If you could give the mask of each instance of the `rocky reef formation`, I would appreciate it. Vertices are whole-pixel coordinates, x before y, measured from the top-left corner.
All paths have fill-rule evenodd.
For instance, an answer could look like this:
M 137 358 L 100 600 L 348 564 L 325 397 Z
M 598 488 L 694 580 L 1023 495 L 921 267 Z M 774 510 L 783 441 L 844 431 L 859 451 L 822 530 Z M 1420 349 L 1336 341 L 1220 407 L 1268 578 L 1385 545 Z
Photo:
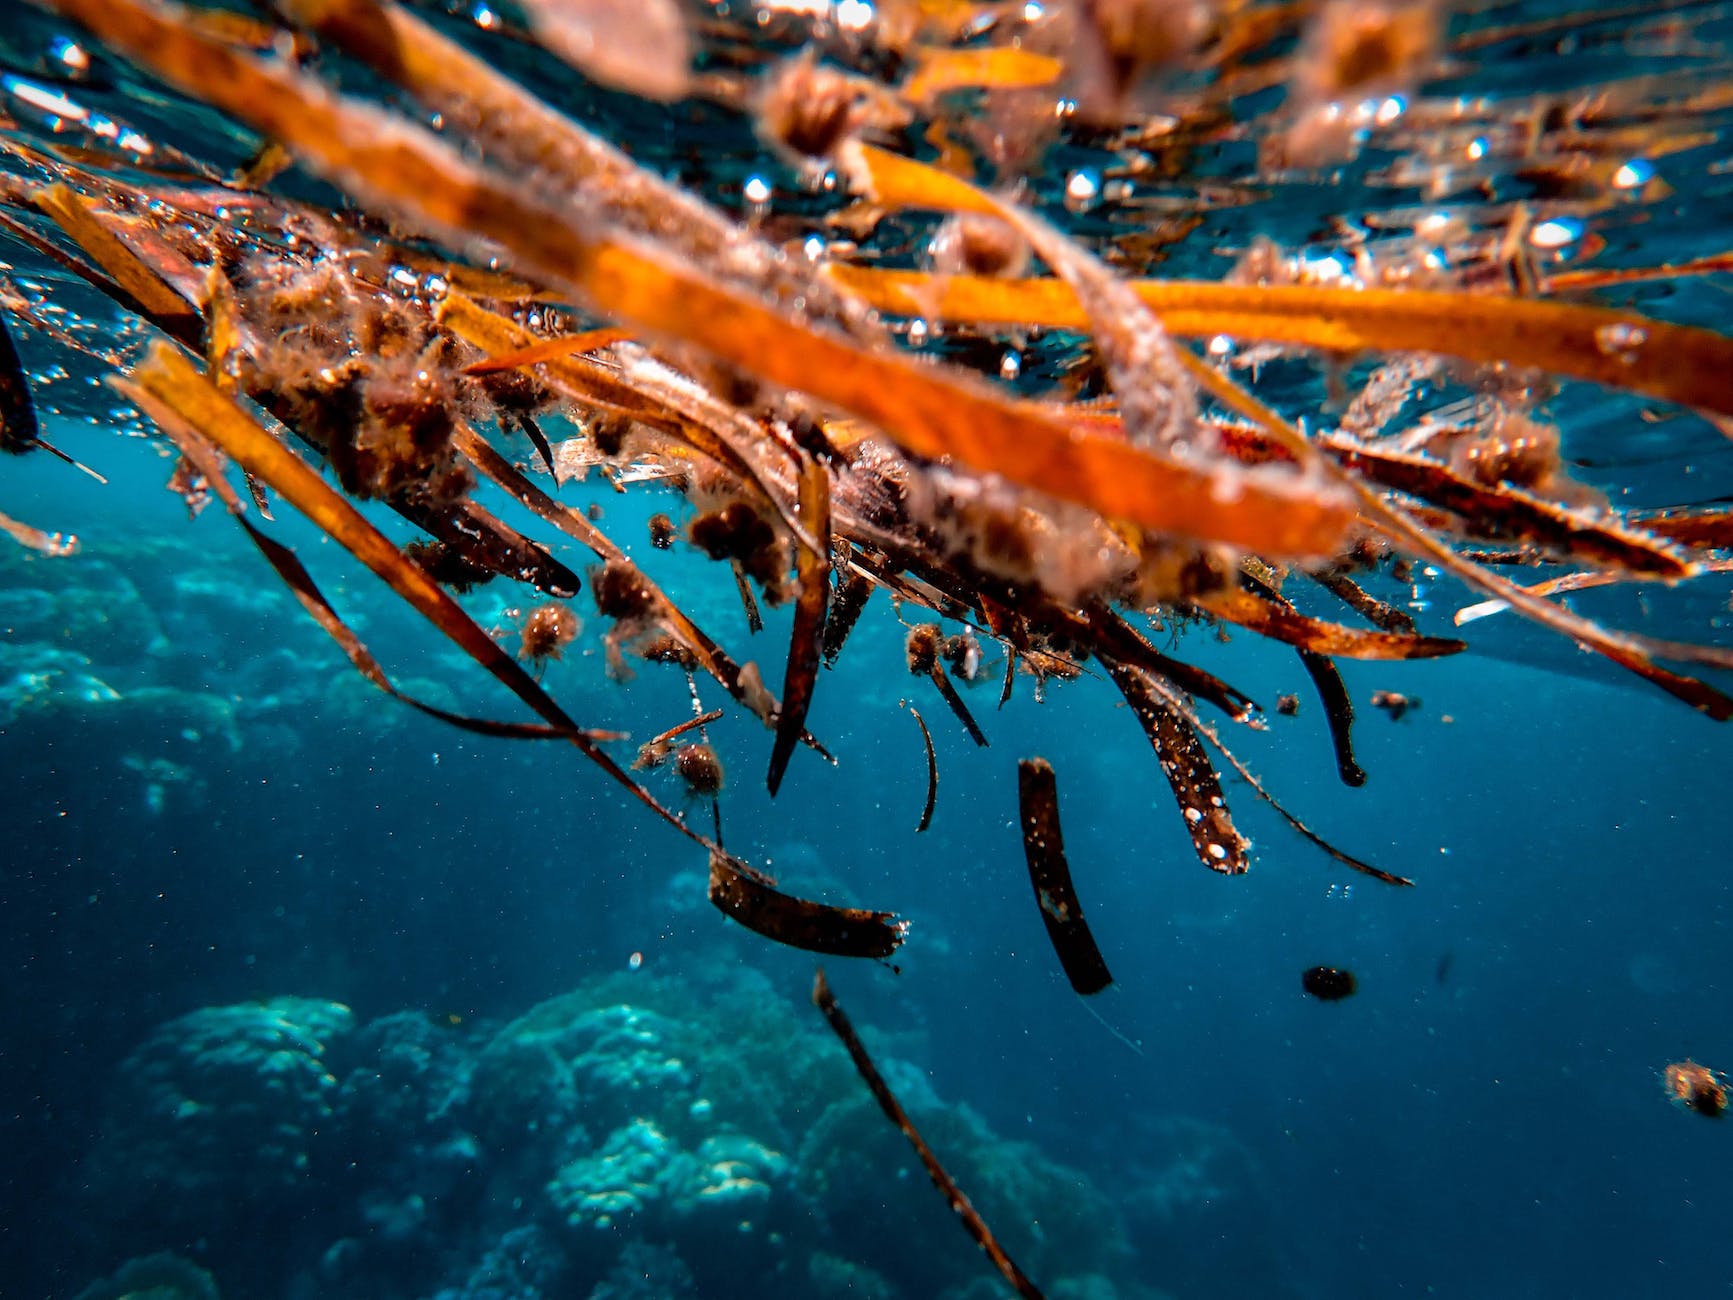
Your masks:
M 778 1296 L 983 1300 L 999 1287 L 834 1043 L 759 975 L 737 971 L 700 981 L 637 974 L 593 980 L 500 1026 L 404 1011 L 361 1023 L 340 1004 L 294 997 L 197 1011 L 162 1024 L 122 1065 L 107 1120 L 84 1162 L 77 1211 L 95 1224 L 106 1247 L 134 1255 L 169 1247 L 198 1261 L 228 1293 L 272 1298 L 343 1293 L 395 1300 L 617 1300 Z M 885 1065 L 919 1124 L 1010 1248 L 1053 1294 L 1078 1300 L 1154 1300 L 1164 1269 L 1133 1237 L 1159 1226 L 1164 1254 L 1184 1233 L 1187 1216 L 1228 1214 L 1254 1196 L 1213 1130 L 1171 1128 L 1173 1187 L 1106 1191 L 1026 1142 L 1008 1140 L 969 1109 L 945 1104 L 916 1069 L 889 1057 Z

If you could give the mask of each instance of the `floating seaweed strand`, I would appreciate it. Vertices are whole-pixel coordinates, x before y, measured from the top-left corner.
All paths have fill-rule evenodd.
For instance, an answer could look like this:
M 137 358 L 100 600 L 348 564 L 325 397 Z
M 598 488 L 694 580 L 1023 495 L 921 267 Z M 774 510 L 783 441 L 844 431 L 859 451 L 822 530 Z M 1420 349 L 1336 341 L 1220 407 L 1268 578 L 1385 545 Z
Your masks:
M 846 337 L 827 336 L 809 317 L 778 316 L 746 298 L 727 279 L 714 280 L 681 263 L 665 245 L 652 258 L 632 237 L 607 232 L 587 237 L 520 195 L 514 203 L 487 169 L 459 163 L 444 146 L 400 121 L 367 137 L 365 127 L 380 124 L 379 111 L 332 97 L 317 82 L 249 59 L 179 12 L 126 3 L 99 11 L 81 0 L 56 6 L 100 27 L 173 79 L 284 137 L 315 168 L 457 236 L 486 232 L 512 249 L 528 270 L 580 289 L 580 297 L 605 300 L 654 335 L 684 337 L 746 369 L 783 383 L 796 382 L 867 417 L 918 452 L 974 459 L 1155 531 L 1238 542 L 1277 557 L 1330 550 L 1340 517 L 1332 494 L 1290 472 L 1268 476 L 1235 469 L 1210 457 L 1201 467 L 1139 454 L 1138 448 L 1053 408 L 1013 404 L 951 379 L 940 368 L 918 373 L 860 341 L 846 298 L 819 313 Z M 921 165 L 857 147 L 872 188 L 887 202 L 987 211 L 1014 221 L 1062 271 L 1084 318 L 1109 353 L 1110 370 L 1127 415 L 1145 430 L 1175 426 L 1159 403 L 1184 395 L 1180 369 L 1229 406 L 1256 420 L 1282 452 L 1335 489 L 1346 485 L 1364 514 L 1408 546 L 1486 588 L 1501 581 L 1452 551 L 1213 369 L 1158 341 L 1168 309 L 1158 319 L 1133 306 L 1105 270 L 1008 204 Z M 597 392 L 648 423 L 666 426 L 733 470 L 780 517 L 800 546 L 796 564 L 828 562 L 829 545 L 809 536 L 792 503 L 753 463 L 752 443 L 764 432 L 644 355 L 618 364 L 587 362 L 571 355 L 576 343 L 533 354 L 538 367 L 563 363 L 592 400 Z M 648 201 L 663 192 L 623 156 L 603 153 L 570 123 L 538 107 L 490 69 L 483 78 L 487 95 L 507 95 L 528 124 L 524 141 L 544 136 L 585 180 L 587 200 L 622 220 L 622 227 L 661 238 L 665 228 L 642 220 Z M 1246 623 L 1307 653 L 1406 658 L 1455 651 L 1461 643 L 1400 631 L 1358 632 L 1307 618 L 1242 591 L 1196 590 L 1189 597 L 1212 613 Z M 1720 717 L 1727 697 L 1695 679 L 1679 677 L 1649 661 L 1653 654 L 1726 663 L 1726 652 L 1605 632 L 1533 596 L 1521 607 Z M 159 298 L 146 314 L 183 337 L 186 298 L 151 290 L 129 262 L 130 253 L 84 198 L 46 190 L 39 204 L 113 274 L 130 298 Z M 1545 353 L 1560 369 L 1693 401 L 1696 394 L 1651 366 L 1633 364 L 1616 373 L 1572 342 L 1551 352 L 1518 329 L 1522 351 Z M 414 22 L 394 29 L 385 47 L 375 38 L 404 16 L 393 7 L 358 1 L 304 7 L 304 16 L 347 15 L 374 37 L 373 58 L 394 49 L 399 80 L 425 41 Z M 446 294 L 439 320 L 497 355 L 523 366 L 538 342 L 532 335 L 496 349 L 477 333 L 477 323 L 501 318 Z M 700 205 L 687 204 L 672 225 L 676 250 L 717 252 L 716 235 L 731 228 Z M 781 713 L 747 670 L 723 675 L 732 693 L 778 730 L 805 705 Z M 535 580 L 549 587 L 565 580 L 493 519 L 481 531 L 524 559 L 512 562 L 547 572 Z M 1629 316 L 1567 314 L 1549 318 L 1578 338 L 1616 324 L 1635 329 Z M 1696 571 L 1669 552 L 1630 534 L 1624 556 Z M 1662 335 L 1690 355 L 1707 359 L 1724 341 L 1701 331 Z M 1412 302 L 1388 303 L 1358 317 L 1425 330 L 1414 319 Z M 1235 312 L 1254 315 L 1266 300 L 1216 297 L 1207 309 L 1218 326 Z M 1232 509 L 1205 509 L 1212 495 L 1182 489 L 1188 482 L 1231 487 Z M 1001 617 L 1009 669 L 1033 648 L 1011 644 L 1028 635 Z M 1064 462 L 1027 452 L 1066 426 Z M 1532 518 L 1545 517 L 1544 505 L 1509 493 L 1492 495 Z M 719 258 L 739 282 L 768 285 L 747 269 L 754 259 Z M 790 655 L 788 683 L 810 694 L 811 672 Z M 677 322 L 668 307 L 674 298 L 710 302 L 719 312 L 685 310 Z M 980 741 L 984 739 L 953 688 L 945 693 L 954 710 Z M 1303 315 L 1322 313 L 1320 298 L 1300 296 L 1292 306 Z M 1141 390 L 1154 367 L 1168 398 Z M 1354 309 L 1329 299 L 1331 318 L 1357 319 Z M 726 336 L 711 327 L 713 315 L 744 326 Z M 423 84 L 435 66 L 450 70 L 450 58 L 419 65 Z M 800 359 L 800 379 L 769 339 Z M 791 267 L 776 273 L 805 285 L 811 280 Z M 800 619 L 801 644 L 810 644 L 810 617 Z M 424 526 L 448 524 L 443 515 L 423 518 Z M 193 63 L 215 75 L 190 78 Z M 940 422 L 934 401 L 949 402 Z M 606 342 L 630 350 L 617 333 Z
M 933 1184 L 940 1191 L 964 1228 L 1015 1291 L 1026 1300 L 1043 1300 L 1043 1293 L 1014 1262 L 916 1128 L 873 1062 L 852 1024 L 836 1000 L 821 968 L 816 974 L 811 998 L 848 1051 L 853 1063 L 887 1117 L 901 1131 L 914 1148 Z
M 700 710 L 698 671 L 774 732 L 766 783 L 774 796 L 800 743 L 829 757 L 805 726 L 822 664 L 833 664 L 874 588 L 965 629 L 945 639 L 935 621 L 912 627 L 906 653 L 979 745 L 988 740 L 956 687 L 976 682 L 984 638 L 1004 651 L 1003 705 L 1017 673 L 1073 679 L 1100 662 L 1149 740 L 1203 866 L 1231 874 L 1250 867 L 1212 749 L 1296 830 L 1339 863 L 1394 885 L 1412 883 L 1337 850 L 1276 802 L 1198 713 L 1205 702 L 1245 726 L 1264 725 L 1251 696 L 1154 646 L 1132 623 L 1228 622 L 1293 647 L 1319 693 L 1343 782 L 1365 781 L 1351 745 L 1352 706 L 1334 659 L 1411 660 L 1461 652 L 1354 581 L 1393 553 L 1434 563 L 1487 597 L 1595 650 L 1719 720 L 1733 715 L 1733 698 L 1656 660 L 1733 667 L 1733 652 L 1603 629 L 1547 598 L 1613 581 L 1674 581 L 1727 570 L 1733 535 L 1725 509 L 1614 514 L 1378 437 L 1418 370 L 1387 376 L 1349 432 L 1309 435 L 1176 340 L 1217 337 L 1332 355 L 1403 352 L 1540 369 L 1729 416 L 1733 339 L 1616 310 L 1485 293 L 1133 280 L 1014 200 L 851 137 L 869 120 L 889 134 L 922 123 L 945 165 L 969 169 L 953 104 L 1013 90 L 1077 91 L 1084 117 L 1117 128 L 1152 54 L 1118 47 L 1092 10 L 1067 56 L 968 41 L 960 6 L 916 6 L 920 45 L 889 51 L 910 73 L 894 90 L 855 76 L 768 142 L 807 166 L 834 156 L 862 199 L 838 224 L 908 207 L 979 218 L 1028 244 L 989 277 L 967 262 L 923 272 L 848 265 L 846 249 L 796 257 L 573 123 L 398 4 L 369 0 L 276 0 L 296 29 L 142 0 L 43 0 L 165 80 L 270 137 L 234 176 L 172 150 L 110 178 L 80 164 L 119 151 L 0 140 L 35 180 L 0 176 L 0 229 L 205 360 L 204 372 L 165 342 L 116 385 L 182 450 L 174 482 L 189 498 L 215 492 L 297 599 L 373 685 L 435 718 L 491 736 L 567 741 L 709 855 L 709 898 L 727 917 L 775 942 L 830 955 L 889 961 L 908 932 L 894 914 L 799 899 L 721 847 L 720 760 L 707 754 L 715 836 L 706 839 L 641 785 L 525 671 L 446 594 L 443 571 L 399 551 L 244 401 L 251 400 L 329 463 L 350 496 L 375 496 L 479 572 L 570 596 L 578 575 L 467 495 L 478 476 L 598 556 L 590 591 L 608 618 L 609 671 L 627 675 L 626 653 L 685 669 L 696 715 L 640 747 L 654 755 L 721 715 Z M 736 663 L 589 519 L 538 486 L 476 427 L 485 417 L 530 446 L 551 475 L 597 464 L 620 491 L 640 474 L 667 479 L 696 503 L 718 494 L 766 539 L 751 557 L 719 544 L 746 607 L 795 599 L 780 702 L 754 662 Z M 345 371 L 298 409 L 264 359 L 284 323 L 257 317 L 264 282 L 301 288 L 317 260 L 342 265 L 341 293 L 393 301 L 431 393 L 378 421 L 390 435 L 435 431 L 402 484 L 356 481 L 353 448 L 322 425 L 361 382 Z M 515 723 L 455 714 L 404 694 L 324 597 L 299 559 L 249 519 L 223 455 L 234 457 L 259 508 L 273 491 L 304 512 L 542 719 Z M 1112 402 L 1026 400 L 961 366 L 896 350 L 878 311 L 941 326 L 1075 329 L 1089 338 Z M 1293 116 L 1309 112 L 1302 5 L 1224 9 L 1206 51 L 1201 29 L 1186 39 L 1209 80 L 1171 132 L 1176 155 L 1198 143 L 1237 96 L 1293 79 Z M 1111 982 L 1069 879 L 1052 768 L 1036 759 L 1018 767 L 1026 865 L 1050 938 L 1073 988 L 1087 995 Z M 922 1140 L 819 975 L 812 996 L 876 1098 L 968 1231 L 1019 1295 L 1039 1296 Z M 584 55 L 573 7 L 537 0 L 536 29 L 591 74 L 657 98 L 697 88 L 683 53 L 663 68 Z M 1525 293 L 1622 283 L 1648 272 L 1538 272 L 1519 212 L 1474 243 L 1478 268 Z M 361 61 L 444 121 L 440 133 L 318 79 L 307 33 Z M 0 450 L 43 448 L 16 352 L 0 321 Z M 367 213 L 327 214 L 262 191 L 291 160 L 340 187 Z M 1316 581 L 1371 628 L 1313 617 L 1282 593 L 1292 574 Z M 535 416 L 559 404 L 582 419 L 585 437 L 554 448 Z M 939 774 L 928 724 L 915 709 L 928 783 L 917 834 L 931 826 Z M 1546 561 L 1581 570 L 1522 587 L 1487 566 Z M 831 71 L 809 51 L 771 75 L 796 90 Z M 1088 581 L 1041 565 L 1055 556 L 1110 556 Z M 0 530 L 50 552 L 60 540 L 0 515 Z M 981 505 L 972 545 L 945 515 L 957 503 Z M 352 337 L 339 350 L 363 369 L 384 344 Z M 439 244 L 504 262 L 487 270 L 447 259 Z M 1701 258 L 1668 274 L 1725 270 L 1726 258 Z M 1020 280 L 1031 247 L 1052 277 Z M 1303 144 L 1291 119 L 1280 144 Z

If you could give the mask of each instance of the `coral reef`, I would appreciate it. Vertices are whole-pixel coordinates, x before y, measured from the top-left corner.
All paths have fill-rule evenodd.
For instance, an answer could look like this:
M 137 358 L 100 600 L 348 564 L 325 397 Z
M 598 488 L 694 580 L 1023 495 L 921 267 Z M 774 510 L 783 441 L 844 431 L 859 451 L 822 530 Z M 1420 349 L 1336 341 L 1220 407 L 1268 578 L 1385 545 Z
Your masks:
M 402 1011 L 361 1024 L 340 1004 L 295 998 L 200 1010 L 165 1023 L 124 1061 L 109 1116 L 85 1166 L 91 1189 L 80 1206 L 113 1240 L 188 1250 L 236 1293 L 267 1298 L 341 1293 L 391 1300 L 504 1300 L 799 1296 L 966 1300 L 998 1292 L 980 1257 L 959 1246 L 955 1223 L 836 1046 L 761 976 L 733 968 L 691 979 L 635 975 L 595 979 L 500 1026 Z M 1138 1188 L 1113 1197 L 1027 1142 L 1007 1140 L 969 1109 L 946 1105 L 915 1069 L 889 1058 L 885 1066 L 921 1127 L 1013 1251 L 1068 1300 L 1152 1300 L 1142 1276 L 1164 1276 L 1176 1238 L 1251 1195 L 1229 1135 L 1177 1126 L 1167 1136 L 1172 1166 L 1160 1192 Z M 1161 1229 L 1161 1250 L 1133 1238 Z
M 78 1294 L 76 1300 L 219 1300 L 218 1290 L 210 1274 L 174 1254 L 160 1253 L 126 1262 L 111 1276 L 93 1283 Z
M 87 1166 L 93 1201 L 110 1216 L 192 1236 L 226 1230 L 250 1211 L 275 1212 L 316 1199 L 319 1147 L 330 1140 L 339 1085 L 325 1062 L 328 1044 L 352 1028 L 353 1014 L 341 1004 L 284 996 L 260 1003 L 198 1010 L 161 1026 L 120 1066 L 110 1115 Z

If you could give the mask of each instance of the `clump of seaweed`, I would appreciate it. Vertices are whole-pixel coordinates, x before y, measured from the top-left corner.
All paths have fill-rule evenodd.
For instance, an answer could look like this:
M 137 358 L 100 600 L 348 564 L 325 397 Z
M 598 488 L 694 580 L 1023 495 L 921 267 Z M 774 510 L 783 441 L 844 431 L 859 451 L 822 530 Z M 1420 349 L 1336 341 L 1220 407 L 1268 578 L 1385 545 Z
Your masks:
M 1733 418 L 1733 337 L 1591 301 L 1599 288 L 1725 270 L 1715 254 L 1664 267 L 1595 268 L 1583 224 L 1651 197 L 1654 165 L 1689 140 L 1705 85 L 1612 81 L 1570 114 L 1522 97 L 1471 104 L 1429 88 L 1478 49 L 1532 29 L 1388 0 L 1266 7 L 1138 0 L 1082 6 L 864 6 L 841 27 L 791 13 L 690 25 L 672 4 L 626 9 L 614 0 L 535 0 L 520 42 L 652 103 L 702 95 L 797 172 L 800 200 L 780 211 L 764 176 L 718 198 L 672 184 L 489 60 L 392 0 L 279 0 L 279 19 L 226 22 L 159 0 L 37 0 L 150 77 L 169 107 L 203 104 L 239 124 L 255 154 L 238 172 L 130 134 L 1 138 L 0 234 L 82 279 L 161 337 L 140 357 L 92 353 L 179 453 L 172 484 L 194 510 L 216 498 L 366 679 L 421 711 L 486 735 L 569 744 L 705 854 L 716 907 L 774 940 L 829 954 L 889 958 L 906 934 L 892 914 L 797 899 L 721 846 L 722 762 L 698 696 L 710 683 L 775 734 L 765 782 L 774 796 L 801 747 L 829 757 L 806 723 L 817 686 L 876 590 L 905 618 L 907 669 L 928 679 L 978 746 L 989 736 L 957 687 L 1046 685 L 1104 676 L 1128 703 L 1204 868 L 1239 875 L 1251 862 L 1220 778 L 1224 764 L 1331 860 L 1393 885 L 1410 880 L 1336 849 L 1276 801 L 1224 740 L 1222 724 L 1263 726 L 1252 696 L 1177 656 L 1181 629 L 1245 630 L 1291 648 L 1318 695 L 1342 782 L 1363 785 L 1339 659 L 1413 662 L 1462 652 L 1465 641 L 1421 628 L 1399 591 L 1422 565 L 1478 594 L 1457 624 L 1509 609 L 1723 722 L 1733 700 L 1709 675 L 1733 667 L 1733 650 L 1603 626 L 1556 598 L 1598 586 L 1695 582 L 1733 567 L 1729 513 L 1687 502 L 1628 511 L 1578 481 L 1549 402 L 1588 383 L 1657 418 Z M 255 523 L 275 497 L 300 511 L 512 693 L 537 721 L 458 716 L 403 694 L 288 548 Z M 750 630 L 764 627 L 757 601 L 793 606 L 779 695 L 756 660 L 738 661 L 560 488 L 592 472 L 617 489 L 684 496 L 687 539 L 731 579 Z M 688 675 L 695 718 L 644 743 L 627 766 L 529 675 L 575 637 L 578 576 L 554 554 L 555 540 L 587 549 L 610 676 L 630 677 L 629 657 Z M 1384 184 L 1416 188 L 1437 210 L 1370 212 L 1294 249 L 1256 238 L 1217 248 L 1204 217 L 1360 159 L 1373 139 Z M 1026 856 L 1063 963 L 1084 994 L 1106 981 L 1064 866 L 1052 769 L 1024 767 Z M 513 656 L 451 596 L 497 577 L 538 592 Z M 0 337 L 0 450 L 44 448 L 9 334 Z M 667 764 L 716 811 L 710 836 L 652 795 L 636 774 Z M 1056 141 L 1092 157 L 1051 194 L 1038 167 Z M 892 1118 L 897 1109 L 821 984 L 818 998 Z M 997 1247 L 915 1134 L 904 1128 L 984 1250 Z M 280 179 L 289 161 L 350 201 L 330 209 Z M 356 501 L 394 512 L 427 539 L 395 546 Z M 1241 172 L 1190 163 L 1229 139 L 1255 144 Z M 483 483 L 534 520 L 530 537 L 483 505 Z M 393 90 L 367 98 L 340 72 L 368 67 Z M 928 796 L 920 830 L 932 819 L 938 762 L 923 720 Z M 1480 201 L 1504 178 L 1529 187 L 1523 203 Z M 1419 700 L 1385 689 L 1371 703 L 1398 718 Z M 676 542 L 672 513 L 650 519 L 652 549 Z M 1559 34 L 1596 17 L 1588 10 L 1542 20 Z M 5 531 L 46 550 L 45 535 L 0 516 Z M 15 319 L 65 342 L 42 312 Z M 1267 363 L 1307 382 L 1264 385 Z

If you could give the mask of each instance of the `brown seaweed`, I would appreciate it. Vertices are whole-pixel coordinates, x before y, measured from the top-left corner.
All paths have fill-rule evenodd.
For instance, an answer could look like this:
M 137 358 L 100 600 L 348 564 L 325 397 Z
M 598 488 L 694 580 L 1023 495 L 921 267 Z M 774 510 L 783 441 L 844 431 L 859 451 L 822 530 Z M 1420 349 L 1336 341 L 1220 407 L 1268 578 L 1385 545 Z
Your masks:
M 18 455 L 40 445 L 40 428 L 28 381 L 25 376 L 22 362 L 4 317 L 0 315 L 0 450 Z
M 1331 623 L 1299 613 L 1289 602 L 1272 600 L 1269 595 L 1242 587 L 1198 596 L 1193 602 L 1217 618 L 1248 628 L 1270 638 L 1319 655 L 1370 660 L 1403 660 L 1432 658 L 1459 653 L 1468 648 L 1464 641 L 1394 632 L 1361 630 Z
M 557 732 L 672 827 L 708 846 L 606 754 L 598 743 L 612 734 L 582 730 L 523 669 L 482 631 L 436 582 L 397 549 L 354 508 L 266 430 L 206 380 L 190 361 L 167 345 L 159 342 L 132 375 L 131 392 L 146 401 L 153 415 L 180 422 L 218 446 L 244 468 L 264 481 L 389 585 L 393 591 L 524 702 Z
M 862 1041 L 835 998 L 821 968 L 816 975 L 812 994 L 813 1000 L 838 1038 L 843 1042 L 855 1066 L 888 1118 L 912 1144 L 928 1175 L 962 1225 L 1010 1285 L 1024 1300 L 1043 1300 L 1043 1294 L 1009 1256 L 976 1210 L 927 1144 L 872 1061 Z
M 1061 831 L 1055 773 L 1045 759 L 1019 760 L 1019 806 L 1025 856 L 1032 886 L 1048 937 L 1075 992 L 1086 997 L 1112 984 L 1112 977 L 1085 920 L 1072 882 Z
M 873 589 L 872 581 L 850 568 L 845 561 L 835 566 L 838 577 L 825 628 L 822 651 L 826 667 L 834 666 L 849 636 L 865 607 Z
M 803 521 L 818 543 L 815 549 L 800 548 L 796 556 L 799 586 L 792 626 L 781 707 L 778 713 L 767 782 L 771 796 L 777 793 L 789 760 L 802 732 L 814 690 L 825 637 L 826 613 L 830 590 L 831 519 L 829 470 L 818 458 L 806 458 L 800 465 L 799 507 Z
M 1297 652 L 1302 664 L 1311 679 L 1323 707 L 1340 778 L 1345 785 L 1356 788 L 1365 785 L 1367 776 L 1354 757 L 1351 734 L 1354 716 L 1352 703 L 1339 671 L 1329 657 L 1302 649 Z
M 1145 670 L 1109 658 L 1102 660 L 1109 674 L 1132 709 L 1156 753 L 1159 764 L 1172 789 L 1199 860 L 1213 871 L 1237 875 L 1249 869 L 1248 843 L 1235 827 L 1221 788 L 1220 779 L 1190 723 L 1154 686 L 1154 678 Z
M 1412 886 L 1414 882 L 1410 879 L 1390 872 L 1343 852 L 1314 831 L 1271 795 L 1258 778 L 1222 741 L 1212 728 L 1200 719 L 1180 695 L 1154 675 L 1144 674 L 1144 688 L 1163 701 L 1168 709 L 1188 723 L 1194 738 L 1201 737 L 1227 761 L 1256 794 L 1299 834 L 1342 865 L 1391 885 Z
M 930 730 L 918 710 L 912 705 L 907 705 L 911 714 L 919 727 L 922 736 L 927 770 L 927 787 L 924 805 L 915 833 L 923 833 L 929 828 L 935 808 L 938 783 L 938 772 L 935 752 Z
M 892 955 L 906 937 L 907 923 L 899 921 L 893 913 L 832 906 L 778 892 L 769 877 L 718 851 L 710 855 L 709 899 L 718 909 L 747 928 L 787 946 L 830 955 L 882 959 Z
M 58 532 L 51 533 L 0 513 L 0 532 L 4 532 L 19 544 L 50 557 L 60 557 L 75 554 L 80 547 L 76 535 L 68 537 Z
M 923 623 L 909 629 L 906 646 L 908 664 L 911 674 L 929 677 L 952 712 L 978 746 L 988 747 L 989 741 L 958 692 L 940 661 L 941 636 L 937 624 Z

